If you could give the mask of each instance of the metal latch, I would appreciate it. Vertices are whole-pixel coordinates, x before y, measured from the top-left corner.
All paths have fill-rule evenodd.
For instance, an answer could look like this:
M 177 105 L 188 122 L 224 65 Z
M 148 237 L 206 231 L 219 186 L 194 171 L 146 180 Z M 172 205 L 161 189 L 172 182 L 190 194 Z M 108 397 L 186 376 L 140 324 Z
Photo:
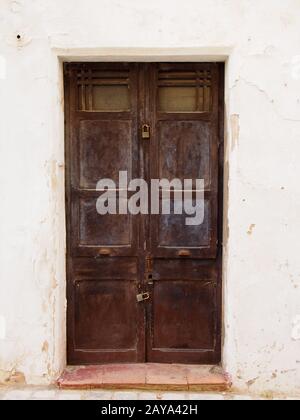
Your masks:
M 143 124 L 142 129 L 142 138 L 145 139 L 150 139 L 150 126 L 147 124 Z
M 137 302 L 139 302 L 139 303 L 150 299 L 150 295 L 147 291 L 147 293 L 138 294 L 137 297 Z

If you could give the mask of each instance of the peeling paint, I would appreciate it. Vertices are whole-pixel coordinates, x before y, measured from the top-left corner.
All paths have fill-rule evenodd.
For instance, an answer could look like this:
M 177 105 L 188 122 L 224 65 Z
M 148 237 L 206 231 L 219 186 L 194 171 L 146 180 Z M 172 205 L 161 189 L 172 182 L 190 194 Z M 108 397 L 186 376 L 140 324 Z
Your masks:
M 43 344 L 42 348 L 42 352 L 43 352 L 47 353 L 49 349 L 49 345 L 48 341 L 45 341 Z
M 50 187 L 53 192 L 54 192 L 57 190 L 58 184 L 58 173 L 57 168 L 59 168 L 59 164 L 54 160 L 50 161 L 48 161 L 45 163 L 45 167 L 46 169 Z
M 10 371 L 6 371 L 0 370 L 0 385 L 12 386 L 13 385 L 26 385 L 26 380 L 25 375 L 21 372 L 16 371 L 14 370 Z
M 248 235 L 251 236 L 256 226 L 256 224 L 251 224 L 249 227 L 248 231 L 247 232 Z
M 247 381 L 247 386 L 250 387 L 254 385 L 255 383 L 259 378 L 257 377 L 251 380 Z
M 240 121 L 239 123 L 240 118 L 239 115 L 231 115 L 230 119 L 231 123 L 231 150 L 234 150 L 237 146 L 239 142 L 240 132 Z

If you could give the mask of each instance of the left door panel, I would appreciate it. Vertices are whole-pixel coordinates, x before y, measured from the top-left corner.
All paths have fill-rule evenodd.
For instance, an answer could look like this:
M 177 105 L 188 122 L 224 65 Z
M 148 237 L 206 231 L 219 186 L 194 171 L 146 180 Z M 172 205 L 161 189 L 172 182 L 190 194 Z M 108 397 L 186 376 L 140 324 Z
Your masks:
M 96 205 L 100 193 L 97 189 L 97 182 L 102 179 L 109 179 L 115 183 L 110 192 L 119 196 L 119 171 L 127 171 L 129 179 L 138 178 L 141 170 L 139 160 L 138 137 L 137 133 L 138 121 L 138 66 L 134 64 L 72 64 L 65 65 L 66 131 L 66 155 L 67 171 L 66 184 L 67 206 L 68 316 L 68 364 L 134 362 L 142 361 L 144 356 L 144 309 L 137 302 L 136 296 L 139 292 L 141 278 L 139 260 L 139 217 L 119 214 L 109 214 L 99 217 Z

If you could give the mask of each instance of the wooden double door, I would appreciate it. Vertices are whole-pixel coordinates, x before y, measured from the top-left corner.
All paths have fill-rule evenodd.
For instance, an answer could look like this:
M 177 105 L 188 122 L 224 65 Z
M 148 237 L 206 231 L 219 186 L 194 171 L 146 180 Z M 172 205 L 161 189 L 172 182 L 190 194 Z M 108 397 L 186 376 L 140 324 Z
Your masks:
M 221 355 L 221 316 L 222 200 L 223 65 L 214 63 L 162 63 L 150 64 L 128 63 L 70 63 L 65 65 L 66 131 L 67 275 L 68 321 L 68 364 L 134 363 L 141 362 L 210 364 L 219 363 Z M 99 180 L 108 178 L 115 182 L 117 198 L 123 187 L 119 185 L 119 171 L 127 171 L 128 180 L 142 178 L 150 185 L 152 179 L 204 180 L 204 221 L 199 225 L 186 225 L 187 214 L 119 214 L 98 215 L 96 204 L 100 194 L 96 187 Z M 175 193 L 171 192 L 171 203 L 175 202 Z

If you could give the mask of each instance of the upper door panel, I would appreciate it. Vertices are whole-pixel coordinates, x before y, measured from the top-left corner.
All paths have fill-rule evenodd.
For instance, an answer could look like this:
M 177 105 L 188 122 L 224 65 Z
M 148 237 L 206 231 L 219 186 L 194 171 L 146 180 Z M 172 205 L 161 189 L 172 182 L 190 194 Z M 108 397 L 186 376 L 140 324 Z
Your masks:
M 97 185 L 100 180 L 108 179 L 113 182 L 107 189 L 111 194 L 116 196 L 118 208 L 119 182 L 119 172 L 124 171 L 128 172 L 128 179 L 138 178 L 140 169 L 137 131 L 138 99 L 138 66 L 134 64 L 70 64 L 70 83 L 72 84 L 70 108 L 70 113 L 72 141 L 70 145 L 71 161 L 71 188 L 72 204 L 71 208 L 72 232 L 72 256 L 96 256 L 104 250 L 107 256 L 137 256 L 138 226 L 138 218 L 130 215 L 116 214 L 99 215 L 97 211 L 97 200 L 104 191 L 97 191 Z
M 184 180 L 192 180 L 190 208 L 196 205 L 197 192 L 203 189 L 204 202 L 202 204 L 203 223 L 191 226 L 186 224 L 186 219 L 192 219 L 188 209 L 183 209 L 183 214 L 179 215 L 172 213 L 168 215 L 161 214 L 151 218 L 151 250 L 154 257 L 175 258 L 185 257 L 214 259 L 217 255 L 218 243 L 218 170 L 219 100 L 218 91 L 219 81 L 218 66 L 214 64 L 173 64 L 159 64 L 153 69 L 152 80 L 152 88 L 153 94 L 151 104 L 153 133 L 151 152 L 151 178 L 172 180 L 177 179 L 181 182 L 183 199 Z M 172 209 L 178 208 L 178 201 L 171 193 Z M 200 190 L 196 183 L 196 179 L 203 180 Z M 166 191 L 161 188 L 162 203 Z M 171 191 L 180 187 L 169 186 Z

